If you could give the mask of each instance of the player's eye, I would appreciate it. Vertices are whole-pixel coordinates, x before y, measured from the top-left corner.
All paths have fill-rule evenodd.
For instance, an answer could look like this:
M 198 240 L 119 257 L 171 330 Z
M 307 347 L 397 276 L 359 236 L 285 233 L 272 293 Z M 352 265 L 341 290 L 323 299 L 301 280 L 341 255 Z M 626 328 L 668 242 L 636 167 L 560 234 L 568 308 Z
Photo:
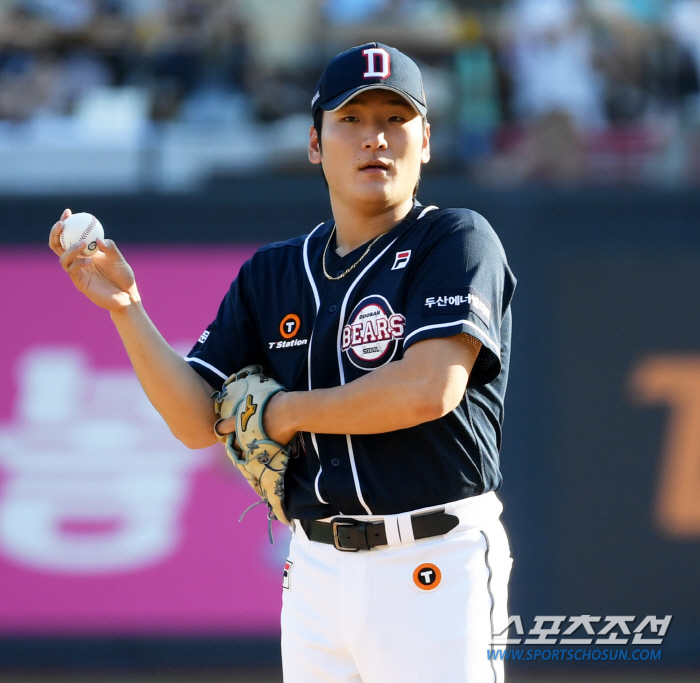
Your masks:
M 406 121 L 406 118 L 402 116 L 398 115 L 394 115 L 389 118 L 389 121 L 402 123 Z
M 343 116 L 342 121 L 351 122 L 356 122 L 360 120 L 355 116 L 351 115 L 348 115 L 344 117 Z

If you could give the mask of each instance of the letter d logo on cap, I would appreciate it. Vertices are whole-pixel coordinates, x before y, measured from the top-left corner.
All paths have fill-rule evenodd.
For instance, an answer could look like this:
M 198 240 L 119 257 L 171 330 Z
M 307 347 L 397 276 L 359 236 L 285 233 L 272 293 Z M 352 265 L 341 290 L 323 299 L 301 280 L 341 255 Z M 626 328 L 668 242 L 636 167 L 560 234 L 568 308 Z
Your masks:
M 362 54 L 366 57 L 367 63 L 367 68 L 364 74 L 364 78 L 380 78 L 385 79 L 391 74 L 390 65 L 390 56 L 388 52 L 381 48 L 369 48 L 363 50 Z M 376 69 L 378 62 L 380 66 L 379 70 Z

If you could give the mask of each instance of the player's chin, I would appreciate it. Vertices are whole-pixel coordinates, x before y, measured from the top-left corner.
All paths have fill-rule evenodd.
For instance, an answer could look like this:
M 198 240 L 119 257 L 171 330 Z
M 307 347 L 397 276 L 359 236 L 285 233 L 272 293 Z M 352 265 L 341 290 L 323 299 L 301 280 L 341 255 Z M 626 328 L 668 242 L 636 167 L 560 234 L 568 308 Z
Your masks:
M 356 186 L 356 192 L 363 201 L 380 201 L 389 199 L 395 192 L 394 184 L 389 177 L 375 177 L 373 178 L 363 178 Z

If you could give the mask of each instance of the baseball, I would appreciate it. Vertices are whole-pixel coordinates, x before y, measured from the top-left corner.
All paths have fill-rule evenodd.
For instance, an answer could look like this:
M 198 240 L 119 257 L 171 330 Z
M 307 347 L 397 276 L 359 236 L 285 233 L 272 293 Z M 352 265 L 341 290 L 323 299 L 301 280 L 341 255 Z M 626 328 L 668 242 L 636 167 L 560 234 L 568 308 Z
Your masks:
M 94 254 L 97 250 L 97 245 L 96 240 L 99 238 L 104 239 L 104 230 L 100 222 L 92 215 L 88 213 L 76 213 L 67 218 L 64 222 L 60 238 L 61 246 L 66 249 L 82 240 L 87 240 L 88 244 L 82 251 L 80 255 L 88 257 Z

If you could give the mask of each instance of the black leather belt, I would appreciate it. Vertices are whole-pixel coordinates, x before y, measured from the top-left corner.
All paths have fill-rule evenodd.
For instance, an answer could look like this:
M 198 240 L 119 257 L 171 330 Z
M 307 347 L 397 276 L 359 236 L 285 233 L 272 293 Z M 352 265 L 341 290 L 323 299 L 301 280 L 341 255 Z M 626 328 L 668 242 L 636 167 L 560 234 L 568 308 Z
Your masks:
M 308 538 L 313 541 L 333 545 L 339 550 L 353 552 L 370 549 L 379 546 L 388 544 L 384 522 L 365 522 L 350 518 L 339 517 L 330 522 L 323 522 L 311 520 L 297 520 L 304 530 Z M 446 534 L 459 524 L 459 518 L 441 511 L 425 513 L 412 516 L 411 521 L 415 540 Z

